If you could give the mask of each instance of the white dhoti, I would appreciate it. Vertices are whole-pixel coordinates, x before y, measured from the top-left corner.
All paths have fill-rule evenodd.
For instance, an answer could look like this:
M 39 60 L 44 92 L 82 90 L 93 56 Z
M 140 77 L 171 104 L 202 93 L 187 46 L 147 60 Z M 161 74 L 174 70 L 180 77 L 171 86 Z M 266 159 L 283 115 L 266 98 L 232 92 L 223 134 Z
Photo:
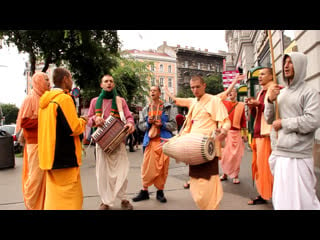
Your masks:
M 124 143 L 121 143 L 118 148 L 113 151 L 112 154 L 106 154 L 96 143 L 96 167 L 97 189 L 102 201 L 105 205 L 113 206 L 117 197 L 121 200 L 126 199 L 127 179 L 129 168 L 129 160 L 128 160 L 126 148 Z
M 320 203 L 317 197 L 315 188 L 317 180 L 314 171 L 314 163 L 313 158 L 308 158 L 302 159 L 277 156 L 271 154 L 269 158 L 270 170 L 274 176 L 274 180 L 272 198 L 273 205 L 275 210 L 320 210 Z

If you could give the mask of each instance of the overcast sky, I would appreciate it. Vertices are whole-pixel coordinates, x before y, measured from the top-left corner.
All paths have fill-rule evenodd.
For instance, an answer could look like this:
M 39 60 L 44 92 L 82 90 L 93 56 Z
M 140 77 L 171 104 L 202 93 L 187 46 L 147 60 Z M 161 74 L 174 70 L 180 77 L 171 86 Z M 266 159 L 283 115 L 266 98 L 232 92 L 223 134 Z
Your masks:
M 25 62 L 27 59 L 27 54 L 19 54 L 17 48 L 8 48 L 4 45 L 0 51 L 0 103 L 10 103 L 15 104 L 19 109 L 23 100 L 26 95 L 25 93 L 26 85 L 26 79 L 23 74 L 25 69 Z
M 156 50 L 158 46 L 162 45 L 165 40 L 169 46 L 177 46 L 179 43 L 181 47 L 189 46 L 187 47 L 195 47 L 195 49 L 202 49 L 200 50 L 208 49 L 209 52 L 217 52 L 220 50 L 227 51 L 227 45 L 225 41 L 225 30 L 119 30 L 118 33 L 120 40 L 122 43 L 122 50 L 127 49 L 134 49 L 145 50 L 154 49 Z

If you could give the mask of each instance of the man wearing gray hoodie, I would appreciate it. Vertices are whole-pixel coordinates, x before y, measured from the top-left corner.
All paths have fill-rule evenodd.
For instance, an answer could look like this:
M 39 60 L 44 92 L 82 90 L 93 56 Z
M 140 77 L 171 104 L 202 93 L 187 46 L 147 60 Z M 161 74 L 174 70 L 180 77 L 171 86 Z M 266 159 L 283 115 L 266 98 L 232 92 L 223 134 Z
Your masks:
M 307 66 L 307 58 L 303 53 L 294 52 L 284 55 L 283 62 L 283 72 L 285 87 L 281 91 L 278 85 L 271 87 L 269 96 L 265 104 L 264 114 L 267 122 L 277 131 L 277 139 L 276 144 L 269 159 L 270 168 L 274 178 L 273 193 L 272 202 L 275 210 L 300 210 L 305 210 L 320 209 L 320 203 L 316 195 L 315 187 L 317 179 L 314 173 L 314 161 L 312 155 L 312 149 L 314 141 L 315 130 L 320 127 L 320 95 L 315 89 L 311 89 L 306 85 L 304 80 L 306 76 Z M 279 114 L 279 119 L 275 119 L 275 114 L 274 101 L 278 100 Z

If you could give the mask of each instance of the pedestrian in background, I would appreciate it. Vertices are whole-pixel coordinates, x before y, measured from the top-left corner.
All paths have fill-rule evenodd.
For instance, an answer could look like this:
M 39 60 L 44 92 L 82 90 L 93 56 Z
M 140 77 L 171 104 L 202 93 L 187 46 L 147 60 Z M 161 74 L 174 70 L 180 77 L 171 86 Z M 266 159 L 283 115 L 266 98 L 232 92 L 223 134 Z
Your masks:
M 268 96 L 267 92 L 269 88 L 275 84 L 273 81 L 273 73 L 272 68 L 264 68 L 260 70 L 258 79 L 260 84 L 262 88 L 258 93 L 256 99 L 252 98 L 247 98 L 245 101 L 249 109 L 250 113 L 253 117 L 255 119 L 253 129 L 254 127 L 253 137 L 251 145 L 252 151 L 252 177 L 255 181 L 257 190 L 259 194 L 255 199 L 249 201 L 247 205 L 265 204 L 272 197 L 273 177 L 271 173 L 268 160 L 271 153 L 271 143 L 270 139 L 271 125 L 267 123 L 263 114 L 265 106 L 265 102 Z
M 281 90 L 279 86 L 275 85 L 270 88 L 270 92 L 264 113 L 267 121 L 277 132 L 277 143 L 269 159 L 271 170 L 274 176 L 274 181 L 272 202 L 275 210 L 320 210 L 320 203 L 316 195 L 315 187 L 316 185 L 316 177 L 314 171 L 314 160 L 312 154 L 312 149 L 314 142 L 315 130 L 320 127 L 320 99 L 319 94 L 315 89 L 309 88 L 305 82 L 307 67 L 307 57 L 303 53 L 293 52 L 285 55 L 283 59 L 283 75 L 286 87 Z M 275 119 L 275 112 L 274 103 L 277 99 L 280 119 Z
M 230 176 L 233 180 L 234 185 L 240 183 L 239 177 L 240 167 L 241 162 L 244 152 L 245 147 L 244 142 L 247 142 L 247 132 L 245 112 L 245 107 L 244 103 L 237 101 L 237 91 L 234 87 L 228 96 L 229 96 L 229 101 L 223 101 L 228 111 L 228 115 L 231 122 L 231 127 L 227 135 L 225 142 L 225 146 L 222 150 L 222 155 L 220 165 L 224 174 L 220 178 L 221 181 L 227 180 L 227 177 Z
M 79 136 L 84 132 L 87 120 L 87 117 L 78 117 L 74 100 L 71 96 L 70 92 L 73 84 L 71 73 L 65 68 L 56 68 L 53 72 L 53 80 L 54 86 L 51 90 L 44 93 L 40 99 L 39 105 L 38 132 L 39 165 L 41 169 L 46 171 L 46 183 L 45 210 L 82 210 L 83 194 L 80 175 L 80 166 L 82 162 L 82 146 Z
M 108 210 L 115 205 L 114 204 L 117 198 L 121 200 L 121 208 L 127 210 L 132 210 L 133 207 L 126 197 L 127 184 L 128 182 L 127 178 L 129 170 L 129 162 L 126 149 L 125 142 L 121 142 L 119 146 L 110 154 L 104 152 L 98 143 L 95 150 L 96 154 L 96 175 L 98 192 L 102 202 L 99 208 L 101 210 Z M 131 134 L 134 130 L 134 120 L 130 112 L 125 99 L 119 97 L 115 88 L 116 86 L 113 77 L 107 74 L 102 77 L 100 81 L 101 92 L 99 96 L 92 99 L 90 103 L 88 114 L 89 119 L 88 124 L 91 127 L 102 127 L 105 121 L 110 115 L 121 120 L 121 121 L 125 122 L 125 127 L 129 126 L 128 134 Z
M 135 124 L 135 131 L 133 132 L 134 140 L 134 145 L 136 146 L 136 150 L 140 149 L 139 148 L 139 145 L 142 143 L 140 134 L 141 135 L 140 131 L 141 132 L 138 126 L 139 124 L 139 115 L 138 113 L 134 113 L 133 115 Z
M 172 137 L 172 132 L 177 129 L 175 118 L 171 104 L 165 103 L 160 99 L 161 91 L 159 86 L 152 86 L 150 90 L 151 103 L 142 110 L 142 117 L 139 121 L 139 128 L 145 132 L 143 143 L 143 147 L 145 148 L 141 171 L 142 185 L 143 189 L 139 193 L 133 200 L 135 202 L 149 199 L 148 187 L 154 184 L 157 189 L 156 199 L 163 203 L 168 202 L 163 192 L 168 174 L 169 162 L 169 156 L 164 154 L 160 145 L 163 140 L 160 138 L 168 139 Z
M 131 152 L 135 152 L 134 148 L 136 140 L 135 131 L 136 131 L 135 129 L 133 133 L 132 131 L 132 133 L 127 135 L 126 139 L 126 143 L 129 147 L 129 151 Z M 133 112 L 130 111 L 130 113 L 133 117 Z
M 38 143 L 38 120 L 39 102 L 40 98 L 45 92 L 50 90 L 50 83 L 48 75 L 42 72 L 38 72 L 33 75 L 32 80 L 32 91 L 23 101 L 17 117 L 16 126 L 16 132 L 21 131 L 20 136 L 23 136 L 25 143 L 23 157 L 22 180 L 22 188 L 24 201 L 25 205 L 28 210 L 43 210 L 44 208 L 46 188 L 46 179 L 45 172 L 39 168 Z
M 177 128 L 178 132 L 180 131 L 181 127 L 182 127 L 185 120 L 185 116 L 180 113 L 182 112 L 179 112 L 176 116 Z

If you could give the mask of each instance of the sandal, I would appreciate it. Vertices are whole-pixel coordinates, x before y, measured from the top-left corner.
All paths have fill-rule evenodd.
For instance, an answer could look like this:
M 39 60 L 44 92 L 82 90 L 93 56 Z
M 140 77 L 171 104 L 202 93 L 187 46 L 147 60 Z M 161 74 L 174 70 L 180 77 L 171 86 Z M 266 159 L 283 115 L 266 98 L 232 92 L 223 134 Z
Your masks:
M 125 210 L 133 210 L 133 207 L 128 200 L 122 200 L 121 203 L 121 208 Z
M 256 199 L 252 200 L 249 201 L 248 204 L 249 205 L 265 204 L 268 202 L 260 196 L 257 196 Z
M 102 210 L 109 210 L 110 208 L 108 205 L 101 203 L 99 208 L 97 209 Z
M 239 178 L 233 178 L 233 184 L 239 184 L 240 182 Z
M 189 189 L 190 188 L 190 184 L 191 183 L 187 182 L 183 185 L 184 189 Z
M 228 179 L 227 175 L 224 174 L 220 176 L 220 181 L 224 181 Z

